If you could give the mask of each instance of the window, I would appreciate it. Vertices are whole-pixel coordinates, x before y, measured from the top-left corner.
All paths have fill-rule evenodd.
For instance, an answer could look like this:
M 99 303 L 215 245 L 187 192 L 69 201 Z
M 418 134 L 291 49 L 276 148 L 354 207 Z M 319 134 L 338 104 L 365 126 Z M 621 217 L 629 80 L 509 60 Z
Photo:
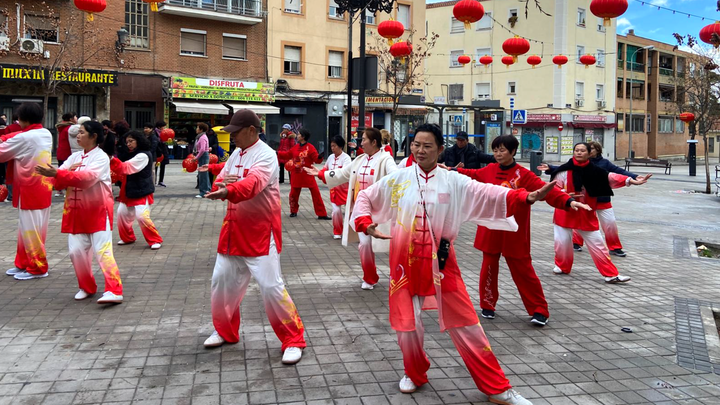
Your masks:
M 477 30 L 484 30 L 491 29 L 492 27 L 492 12 L 485 12 L 485 13 L 482 18 L 482 19 L 477 22 Z
M 516 94 L 516 82 L 512 81 L 514 82 L 508 82 L 508 87 L 507 85 L 508 93 L 509 94 Z
M 140 0 L 127 0 L 125 3 L 125 28 L 129 34 L 129 47 L 147 49 L 149 48 L 149 25 L 148 21 L 149 15 L 148 4 L 143 2 Z
M 600 32 L 606 32 L 605 25 L 604 27 L 604 22 L 603 18 L 597 18 L 597 31 Z
M 715 138 L 713 137 L 709 137 L 708 140 L 708 151 L 710 154 L 714 154 L 715 142 Z
M 464 93 L 463 84 L 450 84 L 448 89 L 449 93 L 449 100 L 451 101 L 455 100 L 458 101 L 462 101 Z
M 585 55 L 585 47 L 580 45 L 577 45 L 576 50 L 577 48 L 577 58 L 576 63 L 581 63 L 580 61 L 580 57 L 584 55 Z
M 227 34 L 223 32 L 223 58 L 226 59 L 243 60 L 247 60 L 247 39 L 245 35 Z
M 81 95 L 65 94 L 63 110 L 67 112 L 76 112 L 78 117 L 82 116 L 95 117 L 95 97 L 92 95 Z
M 303 13 L 302 12 L 302 5 L 301 0 L 284 0 L 285 5 L 284 6 L 284 11 L 288 13 L 299 14 Z
M 294 46 L 284 46 L 284 73 L 288 75 L 298 75 L 302 74 L 301 67 L 301 58 L 302 48 Z
M 685 123 L 679 119 L 676 119 L 675 122 L 675 132 L 681 134 L 685 132 Z
M 3 14 L 0 14 L 0 36 L 7 36 L 7 16 Z
M 450 32 L 453 33 L 463 33 L 465 29 L 464 28 L 464 22 L 460 21 L 453 17 L 451 17 L 451 27 Z
M 575 99 L 578 100 L 583 100 L 584 98 L 584 82 L 575 82 Z
M 617 81 L 617 86 L 616 93 L 618 98 L 624 98 L 623 86 L 623 82 L 622 78 L 619 78 Z
M 596 84 L 596 99 L 597 101 L 601 101 L 605 99 L 604 94 L 604 85 L 600 84 Z
M 343 14 L 339 14 L 338 9 L 338 5 L 335 0 L 329 0 L 329 17 L 331 18 L 342 19 L 344 18 Z
M 508 12 L 508 17 L 511 18 L 515 17 L 516 19 L 518 16 L 518 9 L 514 8 L 510 8 Z
M 344 53 L 339 51 L 329 51 L 328 60 L 328 78 L 343 78 L 342 69 L 343 65 Z
M 397 20 L 402 23 L 406 30 L 410 30 L 412 27 L 411 16 L 411 12 L 410 5 L 398 4 L 397 13 Z
M 578 8 L 577 11 L 577 22 L 576 20 L 577 25 L 581 27 L 585 27 L 586 23 L 586 10 L 582 8 Z
M 476 83 L 476 99 L 479 100 L 489 100 L 491 97 L 491 84 L 489 83 Z
M 55 17 L 32 15 L 25 14 L 25 38 L 36 39 L 51 43 L 59 43 L 59 32 L 58 28 L 59 24 L 59 19 Z
M 661 116 L 659 117 L 658 118 L 658 132 L 661 133 L 672 133 L 673 131 L 673 117 Z
M 644 132 L 644 128 L 645 116 L 644 114 L 634 114 L 631 121 L 632 125 L 632 131 L 635 132 Z
M 181 28 L 181 42 L 180 53 L 181 55 L 204 56 L 206 55 L 206 40 L 207 36 L 206 31 Z
M 619 132 L 624 132 L 624 114 L 616 114 L 617 130 Z
M 375 14 L 371 12 L 368 10 L 366 10 L 366 23 L 368 24 L 375 25 L 376 23 L 376 19 Z
M 450 67 L 462 67 L 462 65 L 458 62 L 458 58 L 463 55 L 464 55 L 464 50 L 452 50 L 450 56 Z
M 490 48 L 478 48 L 477 50 L 476 48 L 475 64 L 480 65 L 479 59 L 483 56 L 488 55 L 492 55 L 492 49 Z
M 602 67 L 606 66 L 605 65 L 605 53 L 603 49 L 598 49 L 597 52 L 597 66 Z

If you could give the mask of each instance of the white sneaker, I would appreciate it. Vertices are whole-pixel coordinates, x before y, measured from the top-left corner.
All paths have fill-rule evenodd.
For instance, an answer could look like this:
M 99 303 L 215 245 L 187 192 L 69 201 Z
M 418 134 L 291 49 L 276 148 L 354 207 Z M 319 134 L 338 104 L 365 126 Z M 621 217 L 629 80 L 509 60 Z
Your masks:
M 203 196 L 201 195 L 196 195 L 195 198 L 203 198 Z
M 417 387 L 410 378 L 405 375 L 400 381 L 399 384 L 399 388 L 402 393 L 412 393 L 416 391 Z
M 553 273 L 558 274 L 558 275 L 561 274 L 567 274 L 565 273 L 557 266 L 556 265 L 553 269 Z
M 283 352 L 282 363 L 285 364 L 294 364 L 300 361 L 302 354 L 302 349 L 297 347 L 289 347 Z
M 59 192 L 57 193 L 55 193 L 54 196 L 57 197 L 64 197 L 64 194 Z
M 222 345 L 226 341 L 217 333 L 219 332 L 215 331 L 204 341 L 204 346 L 207 347 L 217 347 Z
M 624 283 L 629 281 L 632 279 L 628 276 L 617 275 L 619 276 L 611 277 L 605 277 L 605 282 L 609 284 L 622 283 Z
M 374 289 L 374 285 L 372 284 L 366 283 L 368 282 L 363 281 L 361 288 L 364 290 L 372 290 Z
M 97 300 L 98 305 L 99 304 L 103 304 L 112 303 L 119 304 L 123 302 L 123 296 L 121 295 L 117 295 L 109 291 L 106 291 L 101 298 Z
M 44 278 L 48 276 L 48 272 L 41 274 L 32 274 L 28 272 L 24 271 L 23 271 L 14 275 L 14 279 L 19 280 L 27 280 L 40 278 Z
M 23 271 L 25 270 L 14 267 L 10 269 L 9 268 L 6 272 L 6 275 L 11 276 L 13 276 L 19 273 L 25 272 Z
M 489 400 L 491 403 L 505 405 L 532 405 L 532 403 L 523 397 L 513 389 L 509 389 L 503 393 L 489 396 Z
M 157 250 L 161 248 L 163 244 L 157 243 L 154 244 L 149 247 L 153 250 Z
M 333 239 L 337 240 L 342 239 L 342 235 L 333 235 Z
M 76 299 L 74 300 L 83 300 L 89 297 L 91 295 L 82 289 L 80 289 L 76 294 L 74 298 Z
M 117 244 L 118 245 L 125 245 L 134 243 L 136 241 L 128 241 L 128 242 L 121 240 L 119 240 Z

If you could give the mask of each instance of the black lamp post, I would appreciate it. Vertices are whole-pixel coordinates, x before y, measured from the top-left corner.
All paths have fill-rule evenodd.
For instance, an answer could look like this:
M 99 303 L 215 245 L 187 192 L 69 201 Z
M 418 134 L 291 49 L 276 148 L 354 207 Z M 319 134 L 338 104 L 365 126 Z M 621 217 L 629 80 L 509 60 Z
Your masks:
M 116 48 L 118 52 L 123 52 L 125 47 L 128 45 L 129 41 L 129 33 L 125 28 L 121 28 L 121 29 L 117 31 L 117 36 L 118 38 L 116 42 Z

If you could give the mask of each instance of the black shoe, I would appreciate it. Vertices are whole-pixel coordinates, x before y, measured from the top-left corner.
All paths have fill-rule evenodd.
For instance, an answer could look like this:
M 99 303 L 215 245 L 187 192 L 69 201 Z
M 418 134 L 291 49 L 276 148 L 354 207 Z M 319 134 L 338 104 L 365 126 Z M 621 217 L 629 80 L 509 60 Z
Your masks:
M 538 326 L 542 327 L 546 325 L 548 321 L 548 318 L 543 315 L 539 313 L 534 313 L 534 314 L 530 322 Z
M 490 319 L 494 319 L 495 317 L 495 312 L 491 310 L 483 309 L 482 308 L 481 314 L 483 318 Z
M 609 253 L 612 255 L 620 257 L 626 257 L 627 254 L 621 249 L 614 249 L 616 250 L 611 250 Z
M 332 220 L 332 218 L 328 216 L 318 216 L 318 220 Z
M 290 216 L 291 218 L 296 217 L 297 217 L 297 213 L 291 213 Z
M 573 250 L 577 252 L 582 252 L 582 247 L 578 244 L 573 244 Z

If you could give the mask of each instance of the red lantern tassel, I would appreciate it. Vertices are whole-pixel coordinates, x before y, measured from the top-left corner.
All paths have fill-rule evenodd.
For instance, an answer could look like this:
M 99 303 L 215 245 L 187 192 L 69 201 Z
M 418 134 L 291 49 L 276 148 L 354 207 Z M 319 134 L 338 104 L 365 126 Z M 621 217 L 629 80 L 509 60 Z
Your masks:
M 392 38 L 388 38 L 388 45 L 391 46 L 395 43 L 394 42 Z
M 471 23 L 467 20 L 465 20 L 464 23 L 464 28 L 467 30 L 472 28 L 471 25 Z
M 606 18 L 603 19 L 603 25 L 604 27 L 608 27 L 612 25 L 612 23 L 611 19 L 606 17 Z
M 158 12 L 159 11 L 158 7 L 158 3 L 154 2 L 152 3 L 151 4 L 151 11 L 156 12 Z
M 93 22 L 94 20 L 94 18 L 93 13 L 88 13 L 87 18 L 86 18 L 88 22 Z

